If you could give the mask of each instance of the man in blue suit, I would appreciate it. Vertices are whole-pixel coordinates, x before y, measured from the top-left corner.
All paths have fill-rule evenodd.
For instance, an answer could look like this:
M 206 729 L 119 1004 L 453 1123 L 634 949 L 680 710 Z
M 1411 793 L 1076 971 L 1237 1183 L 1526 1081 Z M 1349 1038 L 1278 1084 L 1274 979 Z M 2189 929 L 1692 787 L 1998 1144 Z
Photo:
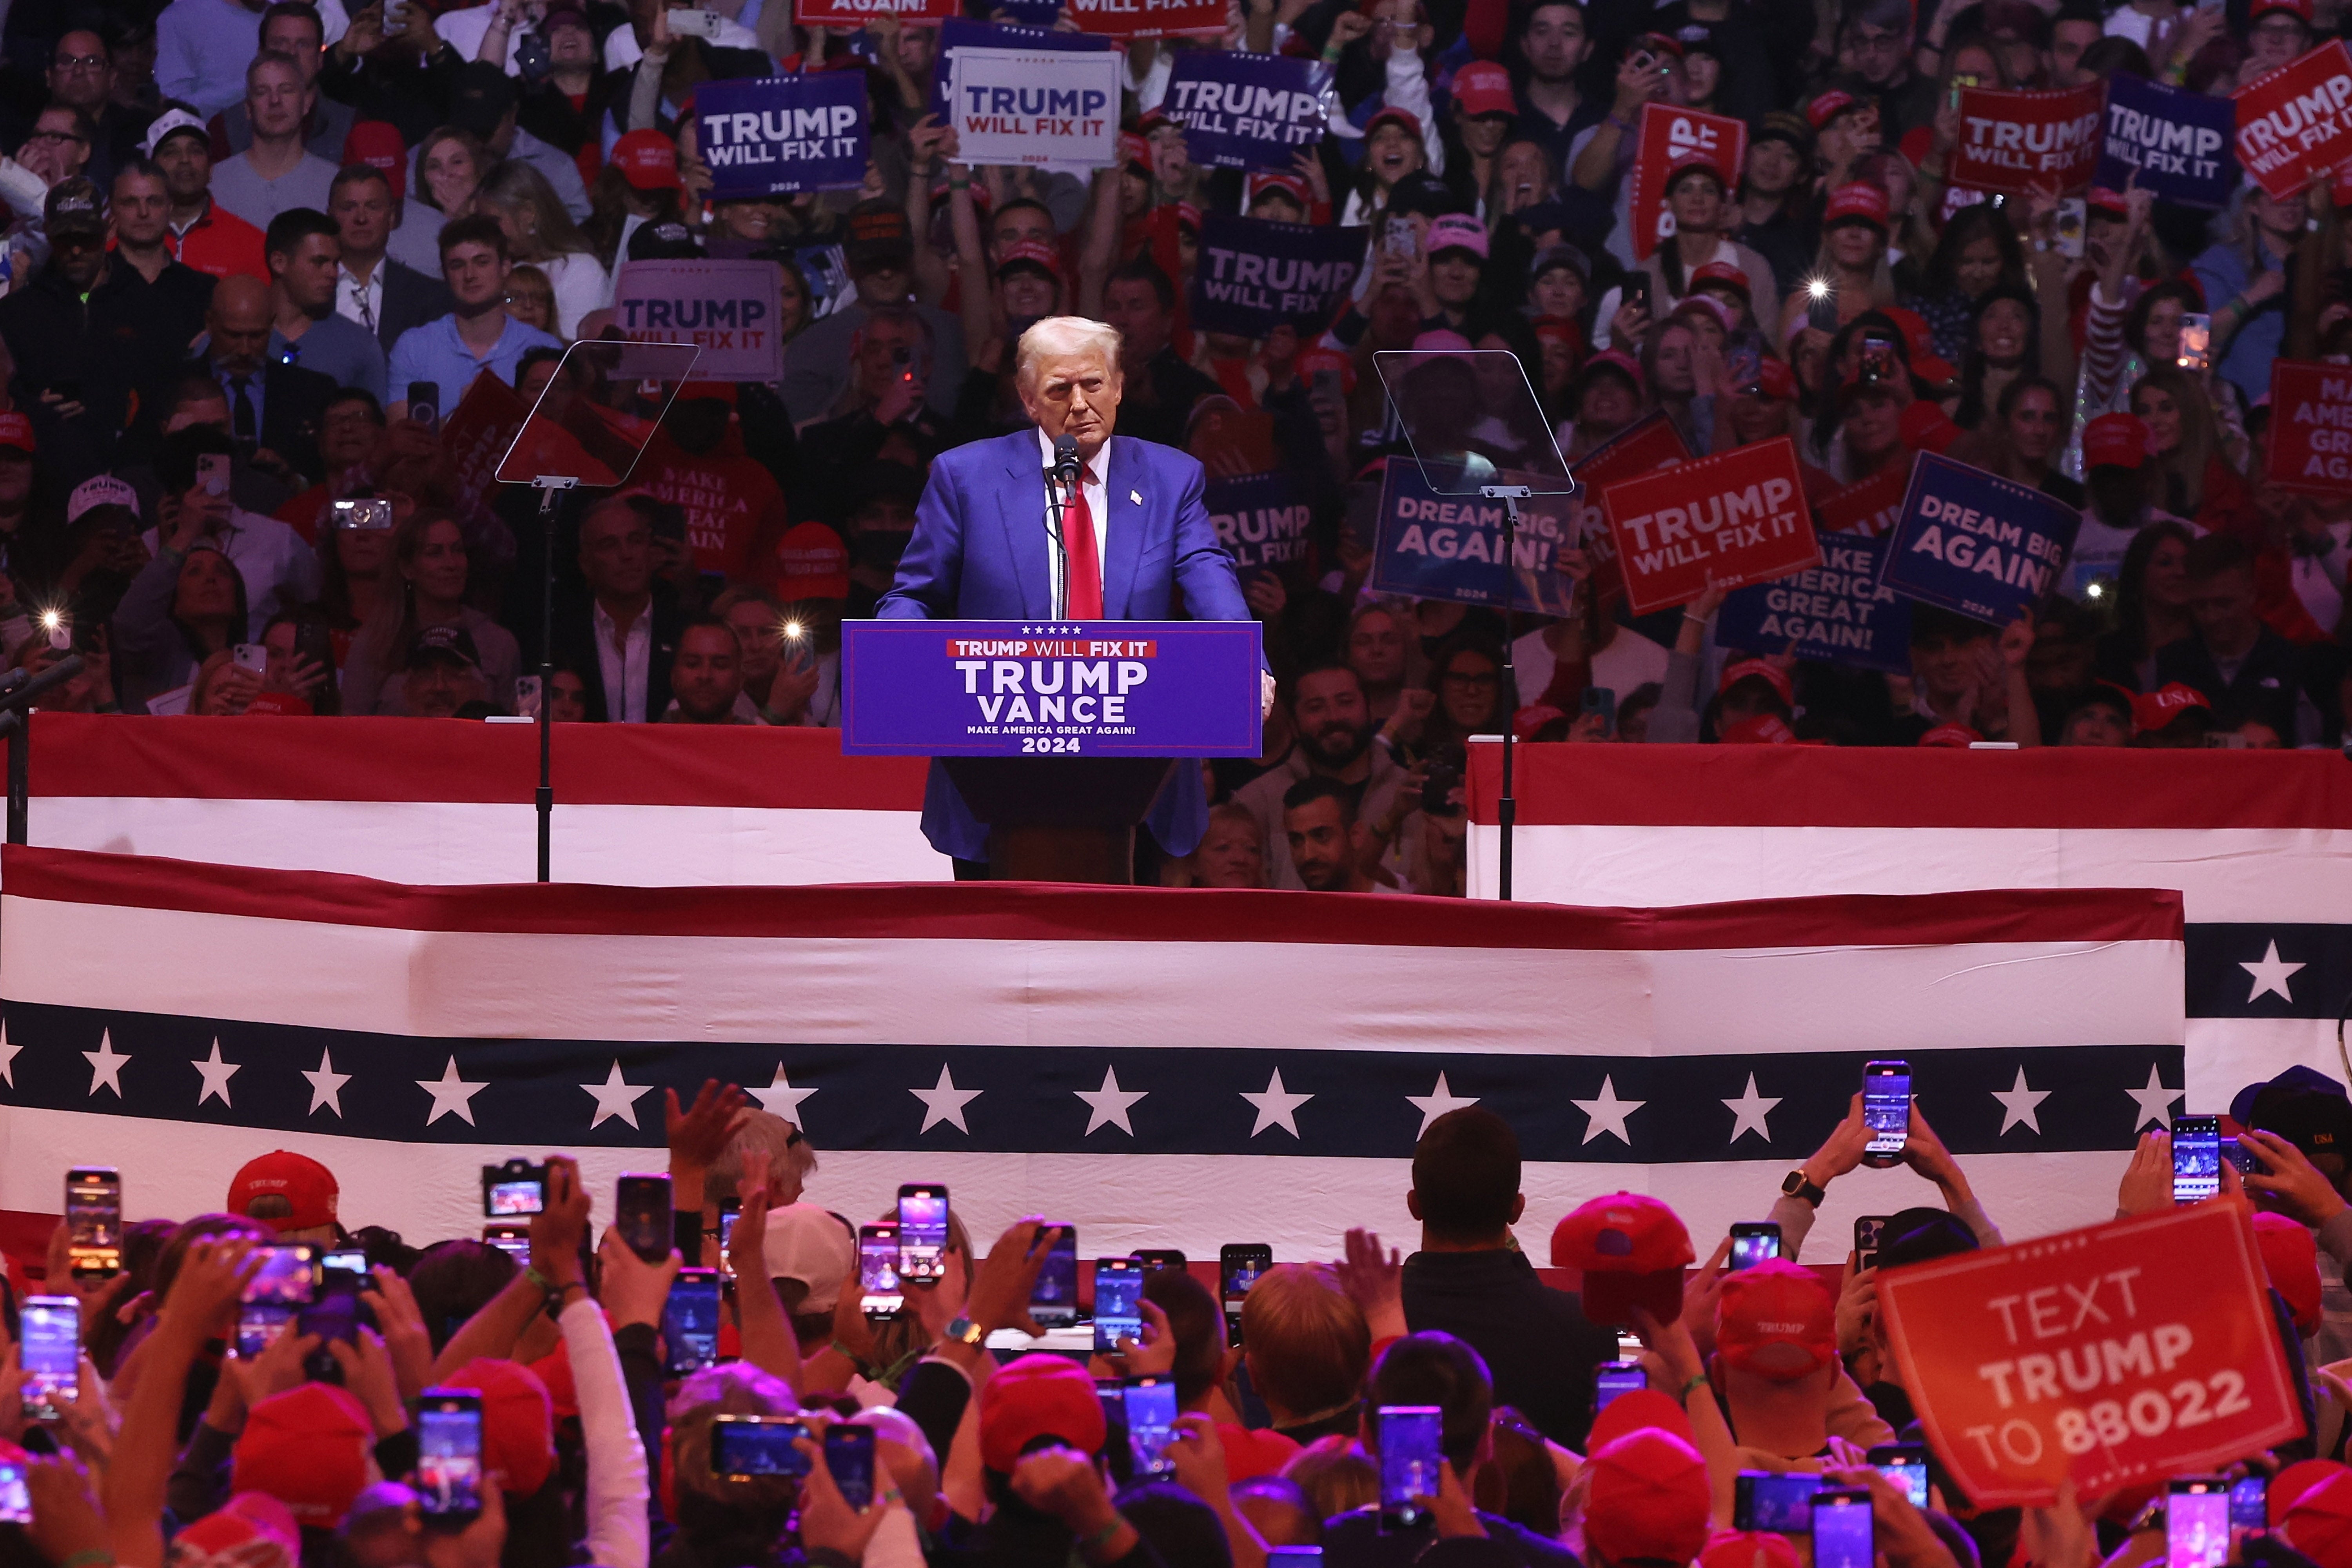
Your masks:
M 1035 428 L 951 449 L 935 458 L 894 586 L 877 605 L 877 617 L 1026 620 L 1166 619 L 1179 587 L 1191 619 L 1251 619 L 1234 565 L 1204 507 L 1202 465 L 1174 448 L 1113 434 L 1122 391 L 1118 331 L 1085 317 L 1056 317 L 1039 321 L 1023 334 L 1016 350 L 1017 388 Z M 1179 767 L 1153 806 L 1146 823 L 1167 853 L 1188 854 L 1206 829 L 1205 802 L 1197 768 Z M 986 835 L 935 762 L 927 786 L 923 829 L 935 848 L 968 860 L 986 858 Z M 1060 487 L 1068 569 L 1051 532 L 1047 483 L 1058 437 L 1073 437 L 1082 468 L 1076 486 Z M 1261 708 L 1270 705 L 1273 681 L 1262 673 Z

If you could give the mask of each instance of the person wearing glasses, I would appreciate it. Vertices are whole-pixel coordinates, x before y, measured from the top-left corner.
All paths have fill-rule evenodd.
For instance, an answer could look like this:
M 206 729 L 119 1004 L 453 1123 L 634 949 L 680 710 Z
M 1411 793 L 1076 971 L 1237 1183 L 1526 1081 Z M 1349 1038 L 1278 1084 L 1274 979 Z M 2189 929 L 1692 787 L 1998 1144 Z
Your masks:
M 96 131 L 89 116 L 80 110 L 54 103 L 39 111 L 31 132 L 17 152 L 18 163 L 39 175 L 51 189 L 62 181 L 83 174 L 89 164 Z

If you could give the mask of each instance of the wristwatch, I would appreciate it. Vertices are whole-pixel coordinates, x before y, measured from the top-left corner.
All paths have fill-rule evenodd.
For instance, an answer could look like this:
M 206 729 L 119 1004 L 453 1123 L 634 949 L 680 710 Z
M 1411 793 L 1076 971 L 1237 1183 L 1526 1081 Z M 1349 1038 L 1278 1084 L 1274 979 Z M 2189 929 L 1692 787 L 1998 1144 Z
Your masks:
M 1800 1198 L 1817 1210 L 1825 1196 L 1825 1189 L 1809 1180 L 1803 1169 L 1800 1167 L 1791 1171 L 1784 1180 L 1780 1190 L 1784 1195 Z
M 978 1348 L 984 1342 L 987 1331 L 968 1318 L 959 1317 L 948 1325 L 943 1337 L 946 1342 L 959 1342 Z

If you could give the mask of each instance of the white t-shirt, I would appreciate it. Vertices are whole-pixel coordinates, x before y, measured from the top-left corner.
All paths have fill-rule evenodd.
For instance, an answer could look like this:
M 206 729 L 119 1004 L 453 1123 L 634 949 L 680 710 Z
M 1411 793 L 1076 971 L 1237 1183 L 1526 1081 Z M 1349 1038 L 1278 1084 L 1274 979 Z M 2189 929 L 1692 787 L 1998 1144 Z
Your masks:
M 1620 625 L 1606 648 L 1590 657 L 1590 684 L 1615 690 L 1621 701 L 1639 685 L 1664 680 L 1670 651 L 1654 640 Z M 1512 646 L 1520 703 L 1528 704 L 1538 700 L 1555 676 L 1559 660 L 1544 641 L 1545 627 L 1521 636 Z

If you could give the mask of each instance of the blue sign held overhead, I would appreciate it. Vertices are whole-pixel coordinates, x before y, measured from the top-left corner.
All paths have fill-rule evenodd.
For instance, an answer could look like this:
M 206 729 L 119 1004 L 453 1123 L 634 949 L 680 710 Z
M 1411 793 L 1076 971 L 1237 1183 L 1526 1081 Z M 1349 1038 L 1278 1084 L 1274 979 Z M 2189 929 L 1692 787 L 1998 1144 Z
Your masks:
M 1257 622 L 1107 622 L 1046 625 L 989 621 L 890 620 L 844 623 L 842 749 L 845 753 L 950 756 L 1255 756 L 1260 751 L 1261 629 Z
M 1393 456 L 1386 463 L 1371 582 L 1375 591 L 1501 608 L 1507 574 L 1514 609 L 1553 617 L 1570 614 L 1574 580 L 1560 570 L 1559 552 L 1575 540 L 1574 497 L 1539 494 L 1522 502 L 1512 570 L 1505 572 L 1506 509 L 1502 500 L 1439 492 L 1430 486 L 1419 461 Z M 1501 483 L 1529 482 L 1507 471 L 1496 476 Z
M 713 174 L 712 200 L 721 200 L 859 187 L 864 182 L 867 163 L 866 86 L 860 72 L 829 72 L 821 74 L 706 81 L 697 89 L 698 151 Z
M 1261 338 L 1278 325 L 1290 324 L 1303 332 L 1323 331 L 1351 290 L 1366 253 L 1369 233 L 1365 227 L 1338 227 L 1258 220 L 1211 211 L 1205 214 L 1190 305 L 1192 326 L 1203 331 Z
M 2054 588 L 2082 521 L 2078 510 L 2041 491 L 1937 454 L 1922 453 L 1916 460 L 1903 510 L 1882 564 L 1880 584 L 1905 596 L 1999 626 L 2011 622 Z
M 1887 540 L 1827 532 L 1818 535 L 1823 563 L 1773 582 L 1751 585 L 1727 595 L 1718 613 L 1716 636 L 1719 645 L 1775 657 L 1792 647 L 1796 658 L 1896 673 L 1909 673 L 1909 603 L 1878 583 Z
M 1255 171 L 1293 170 L 1298 153 L 1321 140 L 1326 119 L 1315 67 L 1303 58 L 1215 50 L 1185 50 L 1175 58 L 1164 102 L 1165 109 L 1183 128 L 1188 153 L 1195 163 Z
M 1204 501 L 1221 540 L 1242 572 L 1306 563 L 1309 554 L 1312 509 L 1303 496 L 1297 480 L 1286 470 L 1227 479 L 1212 477 L 1205 484 Z
M 953 55 L 959 48 L 1051 49 L 1079 53 L 1105 52 L 1113 48 L 1113 40 L 1107 37 L 1060 30 L 1045 26 L 997 25 L 958 17 L 946 19 L 939 25 L 930 111 L 944 123 L 953 123 L 954 109 L 949 97 Z
M 2138 186 L 2165 200 L 2214 210 L 2227 205 L 2239 176 L 2233 151 L 2237 108 L 2232 100 L 2125 74 L 2110 76 L 2101 157 L 2094 184 L 2120 191 L 2136 172 Z

